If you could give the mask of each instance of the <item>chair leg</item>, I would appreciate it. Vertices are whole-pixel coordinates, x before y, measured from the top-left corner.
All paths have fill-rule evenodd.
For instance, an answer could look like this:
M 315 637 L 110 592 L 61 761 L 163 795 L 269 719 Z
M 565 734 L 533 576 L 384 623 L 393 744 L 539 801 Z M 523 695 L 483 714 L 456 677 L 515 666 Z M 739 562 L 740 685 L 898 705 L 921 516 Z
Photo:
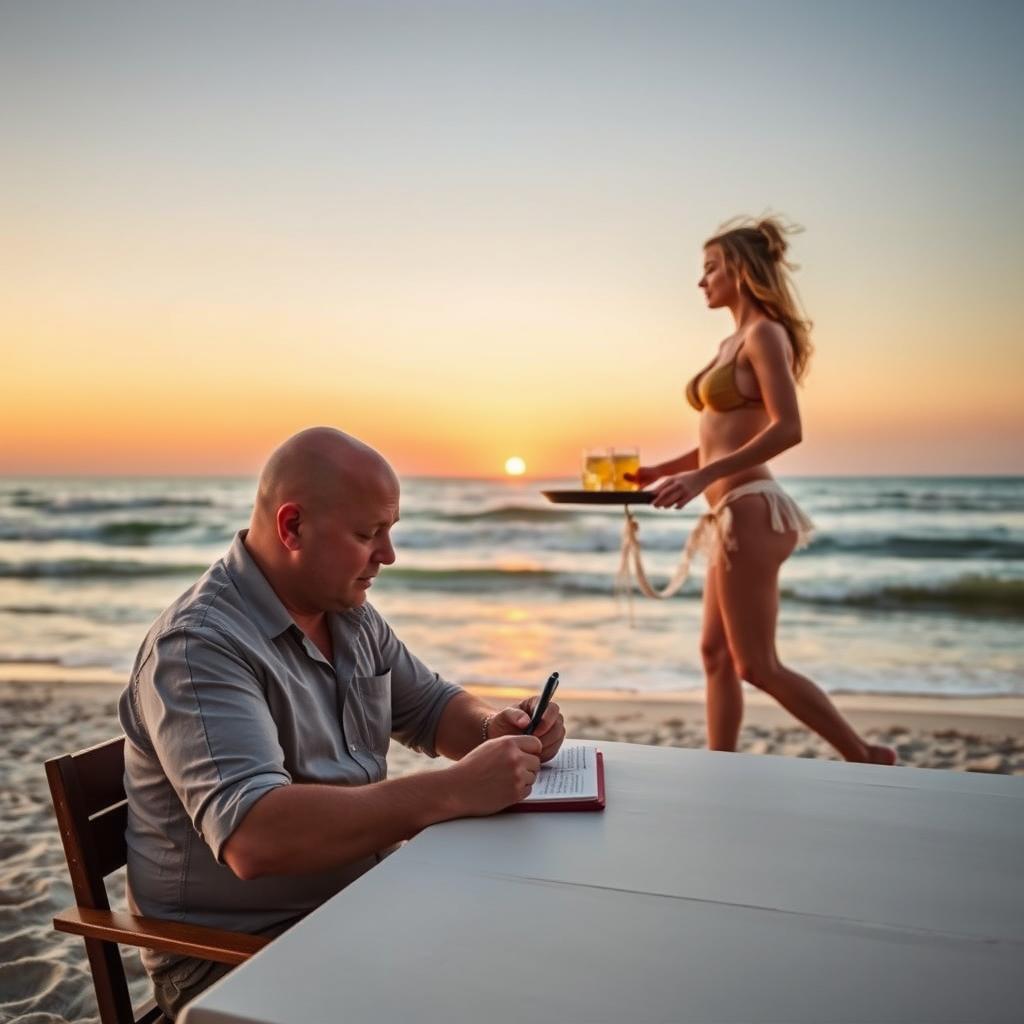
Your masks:
M 86 939 L 85 944 L 93 979 L 99 1013 L 102 1024 L 136 1024 L 119 951 L 116 944 Z

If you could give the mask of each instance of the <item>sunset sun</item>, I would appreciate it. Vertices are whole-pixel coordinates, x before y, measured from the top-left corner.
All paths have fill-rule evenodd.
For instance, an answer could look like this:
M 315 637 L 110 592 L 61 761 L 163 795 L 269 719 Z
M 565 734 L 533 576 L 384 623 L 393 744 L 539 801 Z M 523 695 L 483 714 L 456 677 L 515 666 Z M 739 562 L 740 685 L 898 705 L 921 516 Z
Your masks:
M 505 471 L 508 475 L 515 476 L 521 475 L 525 473 L 526 467 L 525 461 L 521 457 L 513 456 L 506 460 L 505 465 Z

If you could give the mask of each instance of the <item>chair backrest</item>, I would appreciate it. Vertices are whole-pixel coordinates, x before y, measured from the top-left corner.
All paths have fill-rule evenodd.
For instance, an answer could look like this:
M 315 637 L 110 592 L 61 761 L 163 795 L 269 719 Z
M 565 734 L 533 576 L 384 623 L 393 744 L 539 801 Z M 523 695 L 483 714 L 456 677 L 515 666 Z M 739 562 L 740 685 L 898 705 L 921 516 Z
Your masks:
M 124 783 L 124 749 L 125 737 L 121 736 L 73 754 L 66 754 L 44 762 L 77 905 L 81 908 L 110 910 L 104 878 L 125 864 L 127 856 L 125 833 L 127 822 L 127 804 Z M 102 1024 L 123 1024 L 136 1021 L 117 943 L 87 938 L 85 943 L 93 978 Z

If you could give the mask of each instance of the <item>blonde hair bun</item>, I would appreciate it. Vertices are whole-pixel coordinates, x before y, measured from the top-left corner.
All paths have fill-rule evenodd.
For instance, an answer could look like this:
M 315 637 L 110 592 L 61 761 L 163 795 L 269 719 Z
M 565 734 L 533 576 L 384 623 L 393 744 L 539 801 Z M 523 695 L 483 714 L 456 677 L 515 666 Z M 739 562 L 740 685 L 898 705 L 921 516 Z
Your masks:
M 777 261 L 782 261 L 788 248 L 788 244 L 784 236 L 786 229 L 777 221 L 771 218 L 759 220 L 755 226 L 764 240 L 771 258 Z

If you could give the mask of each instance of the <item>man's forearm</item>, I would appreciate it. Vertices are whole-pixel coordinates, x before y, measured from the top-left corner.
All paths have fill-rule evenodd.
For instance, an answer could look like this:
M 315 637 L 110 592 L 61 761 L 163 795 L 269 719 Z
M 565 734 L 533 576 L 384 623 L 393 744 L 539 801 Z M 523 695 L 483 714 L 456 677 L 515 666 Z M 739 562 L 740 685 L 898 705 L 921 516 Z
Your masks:
M 489 716 L 494 714 L 496 709 L 466 691 L 449 700 L 440 718 L 435 736 L 435 749 L 444 756 L 453 760 L 458 760 L 483 741 L 483 722 Z
M 313 784 L 292 784 L 274 788 L 254 804 L 225 845 L 223 853 L 226 863 L 240 878 L 247 879 L 268 875 L 298 875 L 318 872 L 362 859 L 412 836 L 429 825 L 458 815 L 462 809 L 439 772 L 429 772 L 361 787 L 348 787 Z
M 223 848 L 223 859 L 238 877 L 248 879 L 268 875 L 301 875 L 327 870 L 362 859 L 414 835 L 431 824 L 457 817 L 493 814 L 526 797 L 539 769 L 543 745 L 537 736 L 505 735 L 485 744 L 476 743 L 459 762 L 444 769 L 358 787 L 311 784 L 290 784 L 271 790 L 252 806 Z M 465 721 L 469 721 L 480 702 L 464 701 Z

